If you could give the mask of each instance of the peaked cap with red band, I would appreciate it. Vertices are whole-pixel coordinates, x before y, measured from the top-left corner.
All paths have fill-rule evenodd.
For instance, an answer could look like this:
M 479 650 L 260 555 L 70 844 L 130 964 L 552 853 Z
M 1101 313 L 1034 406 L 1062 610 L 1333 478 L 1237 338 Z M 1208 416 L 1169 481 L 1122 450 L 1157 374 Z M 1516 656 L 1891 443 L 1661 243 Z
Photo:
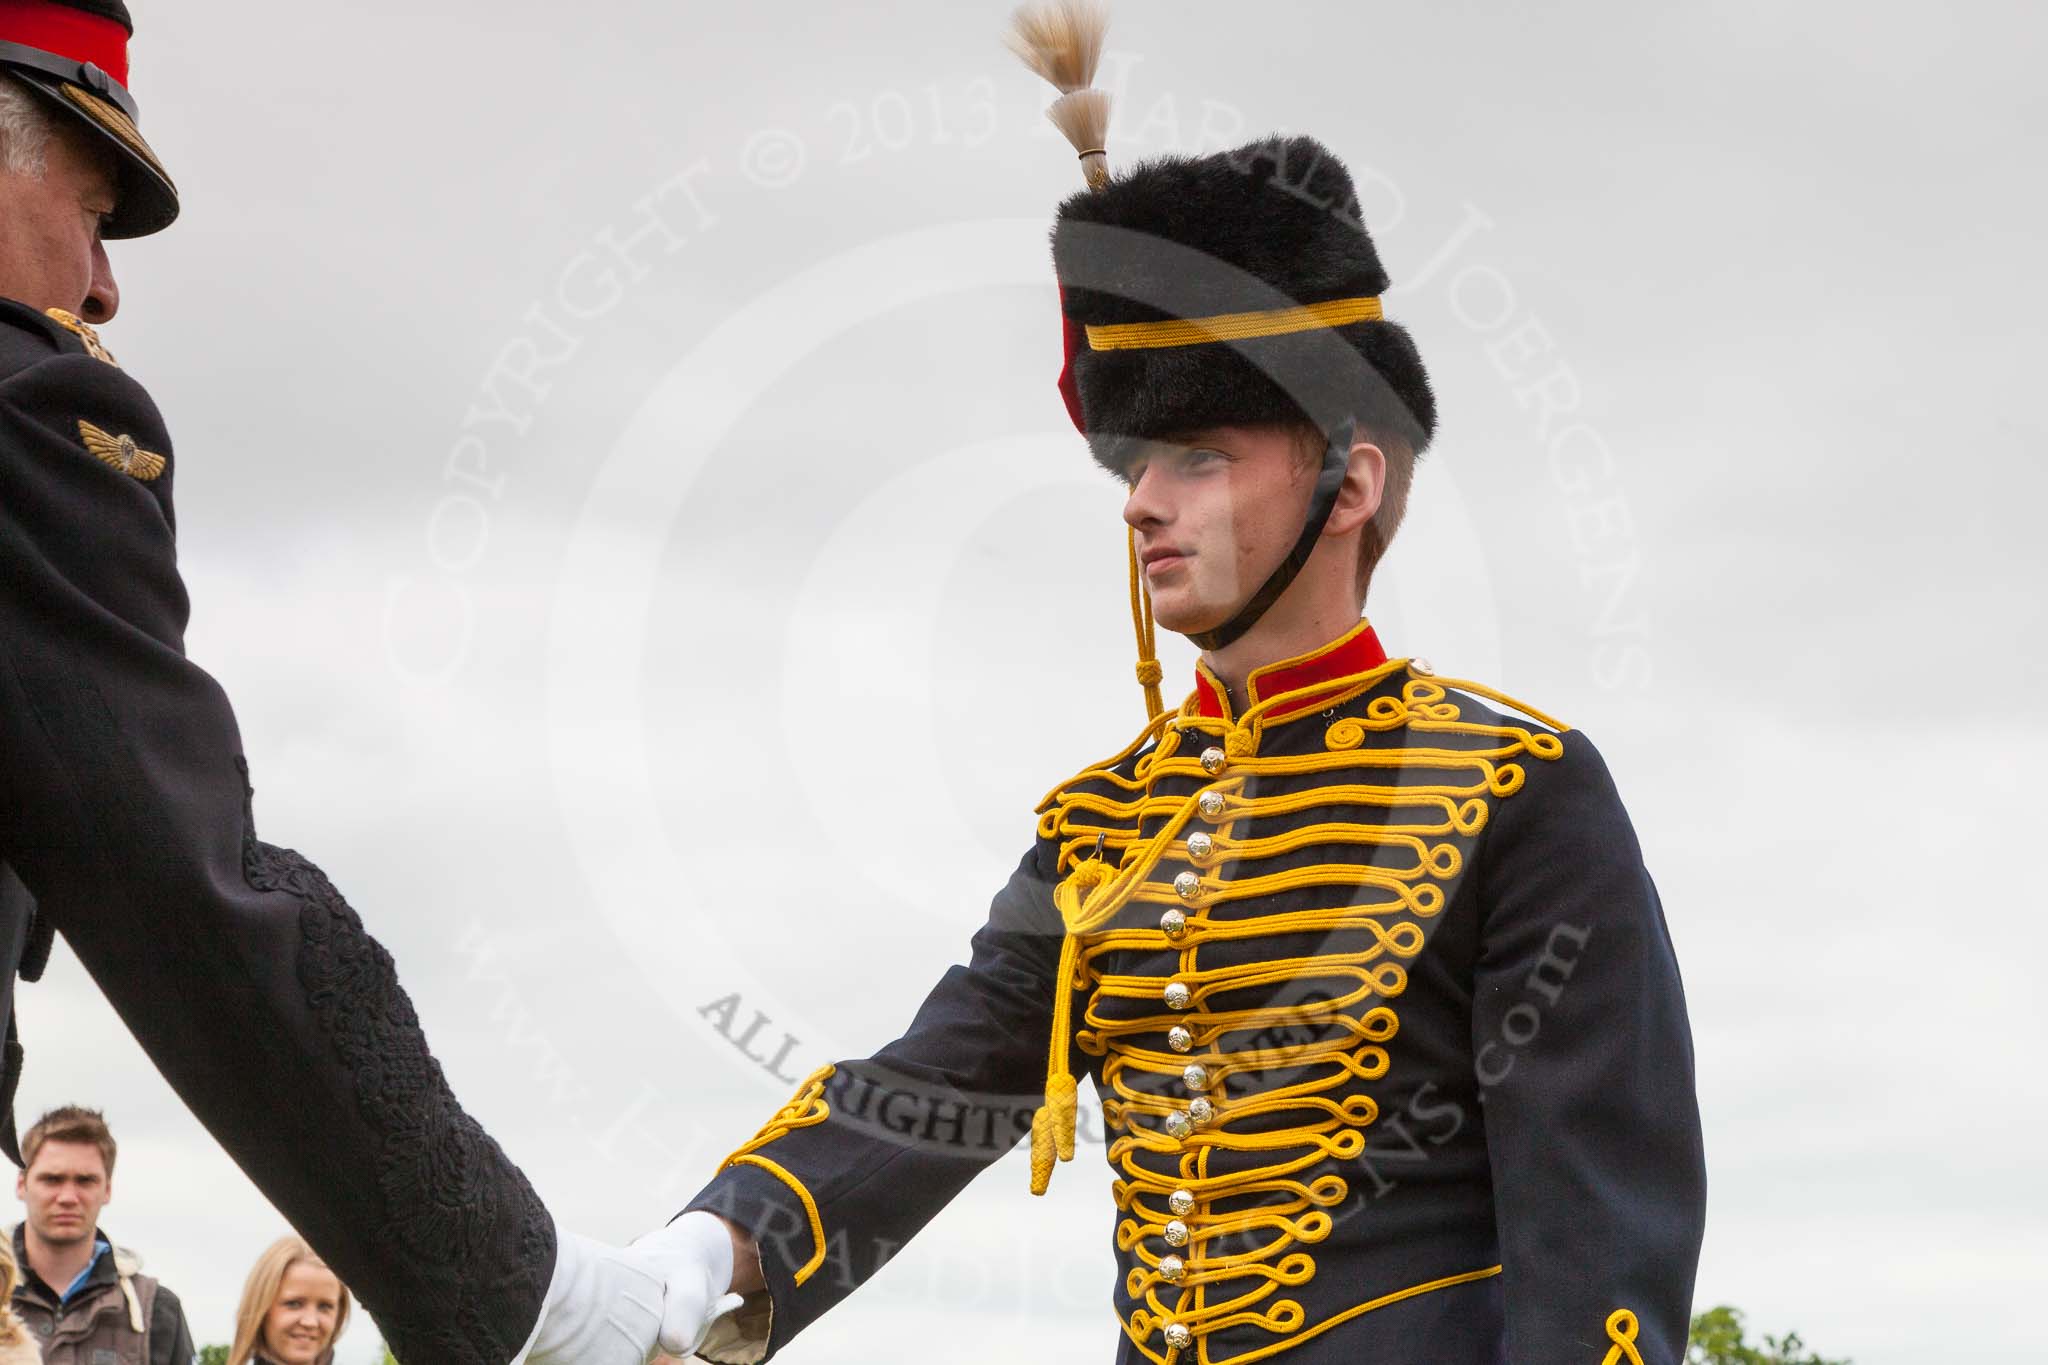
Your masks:
M 180 208 L 175 185 L 138 128 L 139 109 L 130 90 L 128 44 L 134 28 L 123 0 L 0 0 L 0 70 L 42 95 L 49 106 L 109 147 L 116 157 L 119 179 L 117 205 L 102 233 L 107 239 L 132 238 L 160 231 L 175 219 Z

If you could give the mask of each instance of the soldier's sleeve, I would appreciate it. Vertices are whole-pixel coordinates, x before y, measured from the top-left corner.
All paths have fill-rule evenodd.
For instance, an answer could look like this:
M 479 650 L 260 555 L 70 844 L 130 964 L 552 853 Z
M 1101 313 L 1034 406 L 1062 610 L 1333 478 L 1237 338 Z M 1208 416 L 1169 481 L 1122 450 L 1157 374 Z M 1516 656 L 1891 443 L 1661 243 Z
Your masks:
M 503 1365 L 519 1351 L 538 1315 L 555 1258 L 552 1222 L 523 1176 L 452 1096 L 386 953 L 319 869 L 298 854 L 256 839 L 236 719 L 219 685 L 183 655 L 186 596 L 176 568 L 170 496 L 172 452 L 156 408 L 138 384 L 97 359 L 54 351 L 0 378 L 0 758 L 0 850 L 170 1084 L 254 1182 L 363 1300 L 402 1360 L 419 1365 Z
M 1527 789 L 1498 803 L 1480 855 L 1481 950 L 1475 989 L 1473 1046 L 1496 1198 L 1509 1360 L 1675 1365 L 1682 1360 L 1704 1216 L 1704 1166 L 1692 1044 L 1679 971 L 1656 890 L 1606 765 L 1584 735 L 1567 731 L 1558 760 L 1526 762 Z
M 973 935 L 968 963 L 950 967 L 926 998 L 903 1035 L 869 1058 L 822 1067 L 752 1141 L 738 1150 L 685 1210 L 711 1210 L 753 1234 L 768 1289 L 720 1325 L 699 1356 L 722 1365 L 750 1365 L 769 1357 L 874 1274 L 981 1171 L 1026 1135 L 1043 1092 L 1061 938 L 1060 918 L 1050 899 L 1047 845 L 1041 841 L 1025 857 L 993 901 L 988 921 Z

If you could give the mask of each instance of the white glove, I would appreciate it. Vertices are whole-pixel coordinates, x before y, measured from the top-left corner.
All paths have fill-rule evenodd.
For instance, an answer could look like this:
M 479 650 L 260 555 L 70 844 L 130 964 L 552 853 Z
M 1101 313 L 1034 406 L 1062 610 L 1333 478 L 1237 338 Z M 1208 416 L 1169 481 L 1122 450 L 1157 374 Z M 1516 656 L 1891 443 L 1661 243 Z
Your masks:
M 725 1222 L 714 1214 L 701 1210 L 688 1213 L 636 1240 L 628 1250 L 644 1257 L 659 1272 L 665 1287 L 658 1344 L 663 1352 L 680 1357 L 695 1354 L 717 1318 L 742 1306 L 742 1295 L 727 1292 L 733 1276 L 731 1235 Z
M 663 1316 L 663 1277 L 648 1258 L 629 1249 L 617 1248 L 558 1228 L 555 1270 L 531 1339 L 512 1365 L 644 1365 L 653 1351 Z

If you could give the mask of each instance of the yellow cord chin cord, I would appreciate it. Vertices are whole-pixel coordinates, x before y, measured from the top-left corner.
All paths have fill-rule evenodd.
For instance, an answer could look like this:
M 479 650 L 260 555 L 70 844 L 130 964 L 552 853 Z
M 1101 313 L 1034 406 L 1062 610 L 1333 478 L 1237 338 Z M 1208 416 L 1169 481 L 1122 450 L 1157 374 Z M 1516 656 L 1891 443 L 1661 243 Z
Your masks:
M 1156 658 L 1156 637 L 1149 592 L 1143 582 L 1133 528 L 1127 531 L 1131 612 L 1136 636 L 1138 657 L 1135 674 L 1144 691 L 1148 719 L 1156 719 L 1163 711 L 1161 688 L 1163 672 Z

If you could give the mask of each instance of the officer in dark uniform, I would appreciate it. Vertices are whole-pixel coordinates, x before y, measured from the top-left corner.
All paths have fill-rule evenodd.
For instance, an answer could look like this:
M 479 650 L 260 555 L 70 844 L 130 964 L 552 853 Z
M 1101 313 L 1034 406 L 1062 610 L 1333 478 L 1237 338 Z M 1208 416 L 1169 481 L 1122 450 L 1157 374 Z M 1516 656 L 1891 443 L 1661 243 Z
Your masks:
M 559 1231 L 528 1181 L 453 1097 L 386 953 L 319 869 L 297 853 L 259 840 L 237 722 L 219 686 L 183 654 L 188 600 L 175 563 L 174 446 L 148 393 L 116 365 L 90 324 L 111 319 L 119 304 L 102 240 L 160 231 L 179 211 L 174 183 L 140 132 L 128 81 L 129 17 L 121 0 L 0 0 L 0 683 L 0 1014 L 7 1016 L 4 1095 L 10 1102 L 22 1059 L 11 1008 L 14 975 L 33 981 L 60 931 L 180 1097 L 362 1300 L 407 1365 L 503 1365 L 510 1360 L 642 1365 L 667 1311 L 691 1303 L 689 1286 L 664 1285 L 663 1250 L 617 1251 Z M 10 1117 L 4 1144 L 18 1162 Z
M 1079 1074 L 1095 1082 L 1112 1175 L 1121 1363 L 1341 1365 L 1676 1365 L 1683 1355 L 1704 1210 L 1704 1170 L 1687 1011 L 1659 900 L 1609 772 L 1585 736 L 1481 684 L 1438 678 L 1419 659 L 1391 658 L 1356 609 L 1290 658 L 1245 651 L 1305 615 L 1302 594 L 1352 586 L 1327 543 L 1341 533 L 1377 556 L 1392 468 L 1428 444 L 1435 404 L 1413 340 L 1380 309 L 1387 282 L 1343 165 L 1313 138 L 1273 138 L 1207 157 L 1161 156 L 1113 177 L 1102 161 L 1107 101 L 1087 87 L 1100 33 L 1071 2 L 1020 15 L 1023 50 L 1065 92 L 1051 112 L 1081 154 L 1091 187 L 1062 204 L 1052 242 L 1069 342 L 1061 389 L 1097 460 L 1131 484 L 1132 595 L 1151 722 L 1126 749 L 1058 785 L 1041 806 L 1036 838 L 973 940 L 971 960 L 942 977 L 903 1036 L 870 1058 L 828 1065 L 726 1162 L 677 1223 L 715 1215 L 731 1226 L 746 1305 L 715 1328 L 706 1359 L 749 1362 L 778 1350 L 873 1273 L 978 1172 L 1029 1131 L 1034 1191 L 1074 1152 Z M 1209 475 L 1191 432 L 1297 431 L 1315 480 L 1270 546 L 1279 566 L 1201 621 L 1182 610 L 1191 578 L 1247 540 L 1199 541 L 1191 489 Z M 1168 597 L 1204 656 L 1192 692 L 1175 712 L 1160 707 L 1149 639 Z M 1253 442 L 1223 453 L 1249 472 Z M 1237 501 L 1241 526 L 1266 513 Z

